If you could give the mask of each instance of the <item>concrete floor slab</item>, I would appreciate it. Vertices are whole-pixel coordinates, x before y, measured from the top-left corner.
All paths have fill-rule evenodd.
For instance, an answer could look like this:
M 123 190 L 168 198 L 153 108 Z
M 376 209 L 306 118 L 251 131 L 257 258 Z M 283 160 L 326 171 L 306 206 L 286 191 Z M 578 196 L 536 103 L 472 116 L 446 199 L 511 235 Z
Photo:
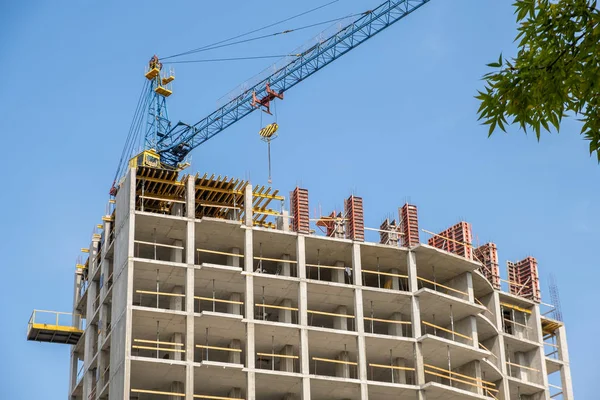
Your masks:
M 245 343 L 246 327 L 243 321 L 243 317 L 240 315 L 204 311 L 201 313 L 196 313 L 194 320 L 194 328 L 196 344 L 205 344 L 206 329 L 208 328 L 209 341 L 225 341 L 234 339 L 238 339 Z
M 509 384 L 510 395 L 510 399 L 518 399 L 519 395 L 531 395 L 545 390 L 544 386 L 540 385 L 530 382 L 526 382 L 516 378 L 510 376 L 506 378 Z
M 141 357 L 131 357 L 131 389 L 155 390 L 160 391 L 169 391 L 171 383 L 174 381 L 185 382 L 185 362 L 179 362 L 172 360 L 152 359 Z
M 194 394 L 205 394 L 219 396 L 227 396 L 229 391 L 233 388 L 241 388 L 243 393 L 245 392 L 247 379 L 245 369 L 240 365 L 207 361 L 200 363 L 194 363 Z
M 419 338 L 418 342 L 422 343 L 422 352 L 425 364 L 430 364 L 440 368 L 448 368 L 448 356 L 450 356 L 451 364 L 453 369 L 463 365 L 474 360 L 481 360 L 488 356 L 488 352 L 469 345 L 462 344 L 454 341 L 428 334 Z
M 336 358 L 340 352 L 345 350 L 355 354 L 357 350 L 357 334 L 353 332 L 343 331 L 321 328 L 310 327 L 308 330 L 308 335 L 309 351 L 312 357 L 318 354 L 318 357 L 332 358 Z
M 438 282 L 449 280 L 465 272 L 472 272 L 480 267 L 479 263 L 434 247 L 424 244 L 420 244 L 413 249 L 416 256 L 418 276 L 432 280 L 433 278 L 432 267 L 435 267 L 436 278 Z
M 367 352 L 366 353 L 367 359 L 369 363 L 374 363 L 378 364 L 389 365 L 390 357 L 395 358 L 405 358 L 411 365 L 412 362 L 416 340 L 412 338 L 397 337 L 391 336 L 365 333 L 365 339 Z
M 547 372 L 549 375 L 556 372 L 560 371 L 560 370 L 564 365 L 565 364 L 561 361 L 547 357 L 545 357 L 546 366 Z
M 489 397 L 481 395 L 468 391 L 452 387 L 435 382 L 430 382 L 422 386 L 425 391 L 427 400 L 459 400 L 474 399 L 489 400 Z
M 477 298 L 481 298 L 493 292 L 494 291 L 493 287 L 489 281 L 482 275 L 480 271 L 474 270 L 472 276 L 474 296 Z
M 300 374 L 293 374 L 276 371 L 274 372 L 258 369 L 255 374 L 256 378 L 256 398 L 262 400 L 281 400 L 284 394 L 293 394 L 297 399 L 301 399 L 302 379 Z
M 157 329 L 161 338 L 166 337 L 170 337 L 172 334 L 186 332 L 186 313 L 160 309 L 155 309 L 144 307 L 133 306 L 132 319 L 132 334 L 133 338 L 154 339 L 156 341 Z
M 346 379 L 330 377 L 311 376 L 310 384 L 311 388 L 311 400 L 360 400 L 360 390 L 359 381 L 355 379 Z
M 496 360 L 492 357 L 490 357 L 481 361 L 482 377 L 485 381 L 495 382 L 501 379 L 503 375 L 501 371 L 495 363 Z
M 454 296 L 438 292 L 434 290 L 426 288 L 422 288 L 415 293 L 419 300 L 421 315 L 423 320 L 432 323 L 432 315 L 435 315 L 435 324 L 441 326 L 446 326 L 450 324 L 451 307 L 454 321 L 458 321 L 468 316 L 475 315 L 482 313 L 486 308 L 482 306 Z
M 500 333 L 496 327 L 488 317 L 485 312 L 476 316 L 477 326 L 477 330 L 479 341 L 482 342 L 490 338 L 498 335 Z
M 534 341 L 527 339 L 523 338 L 519 338 L 513 335 L 507 333 L 503 333 L 505 345 L 509 348 L 511 352 L 527 352 L 535 350 L 539 348 L 540 344 Z
M 419 386 L 397 384 L 369 381 L 368 386 L 369 400 L 378 400 L 401 399 L 405 398 L 408 399 L 416 399 L 416 397 Z

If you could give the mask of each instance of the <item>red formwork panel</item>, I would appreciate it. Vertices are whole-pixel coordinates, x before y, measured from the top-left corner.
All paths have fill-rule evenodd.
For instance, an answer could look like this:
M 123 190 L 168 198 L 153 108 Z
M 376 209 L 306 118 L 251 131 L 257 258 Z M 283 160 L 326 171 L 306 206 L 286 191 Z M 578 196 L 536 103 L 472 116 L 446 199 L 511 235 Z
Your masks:
M 296 232 L 307 234 L 310 232 L 309 209 L 308 194 L 308 190 L 297 187 L 290 193 L 290 209 L 292 213 L 292 230 Z
M 462 221 L 457 224 L 441 232 L 437 235 L 435 235 L 428 240 L 429 245 L 464 257 L 468 259 L 473 259 L 471 225 L 466 222 Z
M 415 246 L 419 244 L 419 235 L 418 220 L 417 207 L 414 205 L 407 204 L 399 208 L 400 230 L 402 234 L 401 240 L 402 246 L 406 247 L 410 247 Z
M 353 240 L 360 241 L 364 241 L 364 224 L 363 201 L 361 197 L 351 195 L 345 202 L 345 211 L 347 222 L 346 237 Z
M 541 300 L 541 293 L 539 285 L 539 280 L 537 260 L 531 256 L 515 263 L 507 262 L 509 282 L 509 289 L 510 293 L 526 298 L 527 298 L 539 303 Z
M 479 247 L 474 250 L 474 258 L 483 264 L 483 266 L 479 268 L 480 272 L 485 276 L 495 289 L 500 289 L 501 286 L 500 281 L 499 265 L 498 260 L 497 248 L 495 244 L 490 242 Z

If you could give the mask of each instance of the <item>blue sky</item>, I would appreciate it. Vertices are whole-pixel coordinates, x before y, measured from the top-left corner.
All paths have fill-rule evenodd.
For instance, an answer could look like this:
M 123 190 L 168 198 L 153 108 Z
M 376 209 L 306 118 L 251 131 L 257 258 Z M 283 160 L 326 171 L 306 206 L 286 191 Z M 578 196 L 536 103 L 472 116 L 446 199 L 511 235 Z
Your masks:
M 475 95 L 487 62 L 497 59 L 499 52 L 514 53 L 515 22 L 510 2 L 486 0 L 434 1 L 285 94 L 287 98 L 277 106 L 280 137 L 273 144 L 273 185 L 286 193 L 298 184 L 310 190 L 311 210 L 339 208 L 351 192 L 364 197 L 366 225 L 375 227 L 407 199 L 419 207 L 420 227 L 437 232 L 463 219 L 472 223 L 474 236 L 480 243 L 492 240 L 498 245 L 503 273 L 506 259 L 516 261 L 533 254 L 538 260 L 545 302 L 549 301 L 546 277 L 553 272 L 558 282 L 567 327 L 576 397 L 593 399 L 599 353 L 590 333 L 600 329 L 598 319 L 585 317 L 586 304 L 594 304 L 600 273 L 595 260 L 600 218 L 594 208 L 600 200 L 599 167 L 589 156 L 577 122 L 566 121 L 560 134 L 544 135 L 542 143 L 511 128 L 509 134 L 497 134 L 488 140 L 486 128 L 477 124 Z M 209 44 L 323 4 L 323 0 L 295 2 L 101 1 L 31 1 L 5 3 L 0 18 L 0 61 L 3 68 L 0 129 L 4 150 L 4 212 L 0 240 L 3 279 L 0 341 L 4 346 L 4 361 L 0 363 L 0 399 L 65 399 L 68 386 L 68 347 L 25 342 L 26 324 L 33 308 L 71 311 L 74 263 L 80 248 L 88 246 L 94 225 L 99 223 L 141 87 L 146 61 L 155 53 L 164 56 Z M 215 109 L 218 98 L 269 65 L 269 60 L 177 65 L 173 96 L 169 99 L 171 119 L 196 122 Z M 267 184 L 266 146 L 259 140 L 260 116 L 256 112 L 194 151 L 192 170 L 252 179 L 254 184 Z M 199 55 L 189 59 L 285 54 L 320 32 L 317 28 L 274 39 Z M 279 28 L 287 29 L 373 8 L 378 0 L 342 1 Z

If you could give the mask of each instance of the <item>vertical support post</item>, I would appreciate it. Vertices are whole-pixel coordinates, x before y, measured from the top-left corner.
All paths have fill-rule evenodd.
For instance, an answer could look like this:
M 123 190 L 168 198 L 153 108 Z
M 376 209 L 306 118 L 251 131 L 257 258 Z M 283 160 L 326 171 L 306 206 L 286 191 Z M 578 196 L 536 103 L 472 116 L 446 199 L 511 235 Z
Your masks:
M 307 308 L 307 291 L 306 272 L 305 249 L 305 237 L 298 234 L 296 245 L 298 276 L 300 280 L 298 298 L 298 321 L 300 329 L 300 372 L 302 375 L 302 400 L 311 400 L 310 385 L 310 374 L 309 357 Z
M 186 324 L 185 346 L 186 352 L 185 400 L 194 400 L 194 368 L 195 336 L 194 317 L 195 271 L 194 267 L 195 261 L 195 195 L 196 191 L 195 186 L 195 176 L 189 176 L 186 185 L 186 209 L 187 221 L 186 226 L 187 230 L 186 235 L 185 257 L 186 267 L 185 298 Z

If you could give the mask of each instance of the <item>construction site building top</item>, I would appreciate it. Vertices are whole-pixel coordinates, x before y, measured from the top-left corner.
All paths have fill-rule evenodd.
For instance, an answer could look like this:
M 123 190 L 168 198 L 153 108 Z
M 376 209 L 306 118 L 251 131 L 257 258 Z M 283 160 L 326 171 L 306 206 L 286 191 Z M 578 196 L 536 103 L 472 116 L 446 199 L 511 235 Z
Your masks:
M 243 221 L 245 212 L 245 192 L 248 182 L 240 179 L 205 174 L 203 175 L 197 174 L 191 177 L 194 182 L 195 194 L 194 202 L 196 218 L 210 217 Z M 152 167 L 142 164 L 134 167 L 136 172 L 136 209 L 143 211 L 172 215 L 175 205 L 186 205 L 186 185 L 191 175 L 186 174 L 179 178 L 179 171 Z M 284 197 L 280 195 L 278 190 L 265 186 L 255 186 L 252 191 L 253 195 L 252 208 L 254 226 L 260 226 L 274 228 L 275 224 L 266 220 L 270 217 L 277 216 L 282 213 L 270 208 L 272 200 L 284 201 Z

